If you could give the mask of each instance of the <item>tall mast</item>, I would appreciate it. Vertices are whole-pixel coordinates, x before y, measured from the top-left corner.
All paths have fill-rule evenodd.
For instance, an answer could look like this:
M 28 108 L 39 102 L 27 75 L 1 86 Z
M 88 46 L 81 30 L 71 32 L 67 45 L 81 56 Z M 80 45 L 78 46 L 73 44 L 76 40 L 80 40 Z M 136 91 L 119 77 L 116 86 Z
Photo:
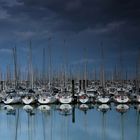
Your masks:
M 30 39 L 29 50 L 29 70 L 30 84 L 30 85 L 33 90 L 33 72 L 32 59 L 32 48 L 31 44 L 32 46 L 31 41 Z
M 50 42 L 52 38 L 50 36 L 48 39 L 48 45 L 49 59 L 49 91 L 51 88 L 51 71 L 52 67 L 51 62 L 51 47 Z
M 120 74 L 119 75 L 120 79 L 119 79 L 123 87 L 123 66 L 122 53 L 122 48 L 120 46 Z
M 67 66 L 66 53 L 66 40 L 64 40 L 64 87 L 66 87 L 66 66 L 67 68 L 66 64 Z
M 46 50 L 47 49 L 43 48 L 43 58 L 42 63 L 43 61 L 42 66 L 42 76 L 43 86 L 45 84 L 46 78 L 46 73 L 45 75 L 46 69 Z
M 86 84 L 87 81 L 87 49 L 86 48 L 84 49 L 85 55 L 84 68 L 84 78 Z M 85 83 L 85 89 L 86 87 L 87 83 L 86 85 Z
M 15 83 L 15 87 L 16 89 L 18 85 L 17 84 L 17 79 L 18 81 L 17 76 L 17 56 L 16 45 L 13 49 L 13 53 L 14 63 L 14 79 Z
M 96 70 L 96 66 L 94 69 L 94 80 L 96 83 L 97 78 L 97 74 L 96 76 L 97 73 Z
M 140 87 L 140 51 L 138 54 L 138 60 L 136 62 L 136 81 L 137 85 L 136 83 L 137 91 Z
M 7 65 L 7 78 L 6 79 L 8 84 L 11 84 L 11 76 L 10 65 Z M 1 79 L 1 81 L 2 81 L 2 80 Z
M 101 42 L 101 84 L 104 89 L 105 85 L 105 81 L 104 70 L 104 52 L 103 47 Z

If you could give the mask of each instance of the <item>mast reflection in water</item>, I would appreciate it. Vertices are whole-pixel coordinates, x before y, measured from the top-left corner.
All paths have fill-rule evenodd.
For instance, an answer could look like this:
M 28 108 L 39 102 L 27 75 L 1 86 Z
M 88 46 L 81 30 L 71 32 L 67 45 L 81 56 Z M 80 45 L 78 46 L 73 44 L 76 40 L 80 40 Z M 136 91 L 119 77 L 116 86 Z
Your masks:
M 72 105 L 66 104 L 64 105 L 45 105 L 36 107 L 28 105 L 29 106 L 7 105 L 0 105 L 0 135 L 1 139 L 8 140 L 67 140 L 78 140 L 76 139 L 84 140 L 86 139 L 91 140 L 95 139 L 100 140 L 140 140 L 140 115 L 139 110 L 137 106 L 119 105 L 121 106 L 109 105 L 103 105 L 105 106 L 97 105 Z

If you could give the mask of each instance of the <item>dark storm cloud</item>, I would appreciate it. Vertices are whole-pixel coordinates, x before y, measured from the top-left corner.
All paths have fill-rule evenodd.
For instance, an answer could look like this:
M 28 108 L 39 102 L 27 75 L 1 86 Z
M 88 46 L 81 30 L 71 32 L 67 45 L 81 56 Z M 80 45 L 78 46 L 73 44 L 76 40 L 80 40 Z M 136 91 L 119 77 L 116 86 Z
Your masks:
M 47 21 L 48 22 L 47 18 L 51 18 L 52 22 L 53 25 L 54 23 L 53 29 L 60 30 L 75 30 L 73 31 L 81 30 L 79 31 L 84 30 L 88 28 L 99 29 L 100 32 L 103 27 L 103 29 L 108 28 L 112 28 L 112 26 L 108 26 L 108 24 L 116 24 L 120 25 L 120 22 L 123 22 L 125 24 L 139 24 L 140 22 L 140 1 L 138 0 L 17 0 L 15 4 L 11 5 L 8 5 L 8 1 L 11 3 L 10 1 L 11 0 L 7 0 L 7 3 L 2 1 L 2 7 L 7 10 L 7 13 L 12 16 L 16 18 L 17 17 L 26 17 L 30 19 L 31 20 L 35 20 L 38 22 L 45 22 L 43 23 L 44 25 Z
M 18 0 L 18 1 L 20 5 L 17 5 L 9 8 L 9 14 L 18 15 L 18 14 L 23 15 L 29 16 L 32 18 L 39 18 L 41 19 L 46 18 L 50 16 L 51 12 L 56 14 L 59 18 L 63 20 L 64 24 L 60 24 L 65 28 L 63 29 L 70 27 L 70 29 L 76 30 L 77 29 L 81 30 L 87 28 L 99 28 L 108 24 L 109 23 L 115 22 L 116 24 L 121 21 L 123 21 L 127 23 L 131 23 L 131 22 L 135 23 L 139 23 L 140 19 L 139 20 L 140 14 L 140 1 L 138 0 Z M 74 26 L 76 27 L 71 27 Z

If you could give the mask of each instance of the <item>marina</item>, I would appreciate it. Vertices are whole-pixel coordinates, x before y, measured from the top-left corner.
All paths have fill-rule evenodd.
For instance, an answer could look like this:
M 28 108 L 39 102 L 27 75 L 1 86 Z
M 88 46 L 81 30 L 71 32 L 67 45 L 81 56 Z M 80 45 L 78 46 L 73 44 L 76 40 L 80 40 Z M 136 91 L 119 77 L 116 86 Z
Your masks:
M 140 140 L 140 0 L 0 0 L 0 139 L 5 140 Z
M 28 89 L 20 87 L 20 89 L 16 89 L 12 88 L 4 90 L 1 91 L 1 102 L 7 105 L 14 104 L 28 104 L 26 105 L 35 104 L 91 104 L 89 103 L 107 104 L 114 103 L 119 104 L 140 103 L 140 94 L 139 90 L 136 90 L 136 85 L 135 87 L 134 82 L 130 82 L 126 84 L 122 87 L 120 87 L 120 84 L 116 82 L 110 84 L 113 84 L 105 87 L 106 88 L 101 87 L 99 82 L 92 81 L 88 81 L 89 85 L 84 90 L 80 90 L 81 86 L 81 79 L 78 85 L 78 87 L 76 87 L 74 83 L 75 83 L 73 79 L 72 81 L 68 83 L 69 89 L 65 88 L 63 91 L 62 87 L 57 87 L 53 86 L 50 88 L 52 88 L 50 92 L 46 89 L 42 88 L 38 86 L 38 87 L 32 89 Z M 82 83 L 85 83 L 84 79 Z M 85 85 L 82 86 L 85 87 Z
M 21 140 L 25 139 L 30 140 L 36 140 L 40 139 L 47 140 L 47 139 L 54 140 L 67 140 L 71 139 L 76 140 L 77 138 L 83 140 L 88 138 L 89 140 L 94 138 L 100 140 L 109 140 L 113 139 L 118 140 L 131 140 L 132 138 L 138 140 L 140 136 L 139 131 L 140 124 L 139 120 L 140 110 L 140 73 L 139 62 L 137 62 L 136 72 L 134 72 L 132 77 L 125 72 L 124 72 L 122 64 L 122 57 L 120 53 L 120 66 L 110 69 L 113 71 L 107 74 L 107 70 L 104 61 L 104 51 L 101 47 L 101 60 L 99 70 L 94 73 L 88 73 L 88 60 L 86 60 L 87 55 L 85 55 L 85 61 L 82 62 L 82 66 L 80 70 L 78 68 L 71 72 L 72 68 L 68 67 L 66 60 L 62 69 L 54 71 L 52 63 L 51 46 L 48 47 L 48 64 L 46 70 L 46 62 L 45 64 L 46 56 L 45 49 L 43 49 L 42 71 L 37 71 L 34 66 L 34 58 L 31 40 L 29 43 L 27 65 L 27 70 L 23 72 L 21 69 L 22 65 L 19 65 L 18 55 L 16 46 L 11 51 L 13 64 L 11 64 L 12 70 L 8 66 L 5 72 L 1 71 L 0 82 L 0 136 L 4 139 L 17 140 Z
M 46 65 L 45 61 L 46 57 L 45 49 L 43 48 L 42 72 L 36 72 L 33 61 L 32 47 L 32 43 L 30 40 L 28 51 L 27 72 L 21 72 L 18 57 L 17 48 L 15 47 L 11 49 L 12 56 L 11 56 L 13 63 L 11 67 L 13 67 L 12 72 L 8 67 L 6 72 L 1 72 L 0 93 L 0 101 L 6 105 L 15 104 L 23 104 L 27 105 L 34 104 L 87 104 L 91 103 L 106 104 L 115 103 L 119 104 L 136 103 L 140 103 L 140 72 L 139 74 L 140 69 L 140 65 L 139 61 L 136 61 L 137 66 L 136 71 L 133 75 L 135 75 L 132 78 L 124 72 L 122 61 L 122 52 L 120 52 L 119 62 L 120 66 L 115 70 L 112 68 L 113 73 L 108 73 L 108 76 L 106 75 L 107 71 L 105 68 L 104 57 L 104 50 L 101 44 L 101 54 L 100 71 L 96 73 L 94 77 L 87 72 L 89 66 L 87 59 L 86 61 L 87 53 L 85 49 L 85 60 L 82 64 L 82 69 L 77 73 L 71 73 L 71 70 L 68 66 L 66 60 L 64 62 L 64 69 L 61 71 L 56 71 L 59 73 L 54 72 L 52 68 L 52 63 L 51 46 L 48 46 L 48 69 L 45 69 Z M 4 75 L 6 74 L 6 78 Z M 109 77 L 113 77 L 110 79 Z

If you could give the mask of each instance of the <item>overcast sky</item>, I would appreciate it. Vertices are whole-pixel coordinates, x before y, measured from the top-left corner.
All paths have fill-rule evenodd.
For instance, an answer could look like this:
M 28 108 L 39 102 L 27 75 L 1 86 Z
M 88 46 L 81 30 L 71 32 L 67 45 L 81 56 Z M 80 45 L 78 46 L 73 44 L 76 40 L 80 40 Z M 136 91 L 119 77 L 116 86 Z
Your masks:
M 97 70 L 100 65 L 101 57 L 101 45 L 104 49 L 104 62 L 107 70 L 109 70 L 115 67 L 115 65 L 119 60 L 119 53 L 121 49 L 123 58 L 122 59 L 124 68 L 131 72 L 135 70 L 135 64 L 138 59 L 138 55 L 140 48 L 140 0 L 0 0 L 0 64 L 1 69 L 5 69 L 7 65 L 12 65 L 12 58 L 11 49 L 16 44 L 18 52 L 18 60 L 22 68 L 26 68 L 28 51 L 29 40 L 32 40 L 33 56 L 34 65 L 39 68 L 42 67 L 42 54 L 44 46 L 48 52 L 48 38 L 51 37 L 50 45 L 52 48 L 52 61 L 54 69 L 59 68 L 65 61 L 66 58 L 67 63 L 75 67 L 83 62 L 87 53 L 88 65 L 89 69 L 93 70 L 96 66 Z M 85 47 L 87 52 L 85 54 Z M 65 39 L 65 45 L 63 44 Z

